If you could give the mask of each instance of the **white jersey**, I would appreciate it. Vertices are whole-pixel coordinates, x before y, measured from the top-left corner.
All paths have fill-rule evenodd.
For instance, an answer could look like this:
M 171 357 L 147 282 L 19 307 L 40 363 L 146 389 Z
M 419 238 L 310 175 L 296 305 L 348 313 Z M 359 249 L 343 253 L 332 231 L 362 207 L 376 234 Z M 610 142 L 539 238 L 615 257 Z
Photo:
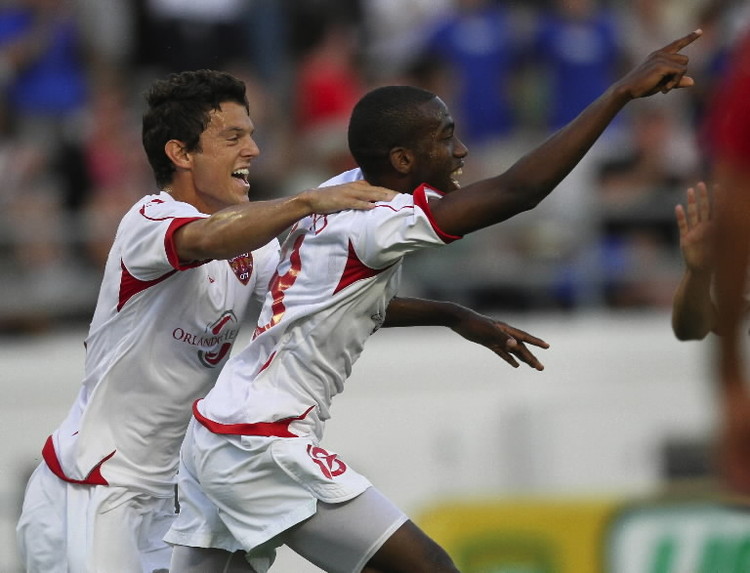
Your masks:
M 84 380 L 76 400 L 67 417 L 44 447 L 44 458 L 51 470 L 67 482 L 124 486 L 160 496 L 172 496 L 181 442 L 191 415 L 191 404 L 208 392 L 227 359 L 252 296 L 261 301 L 279 258 L 279 244 L 275 240 L 265 247 L 228 261 L 215 260 L 183 265 L 178 261 L 173 241 L 174 232 L 183 225 L 207 215 L 165 193 L 143 197 L 122 219 L 107 261 L 96 309 L 87 338 Z
M 374 209 L 366 211 L 346 211 L 330 215 L 309 216 L 295 225 L 282 247 L 282 258 L 266 298 L 252 342 L 228 362 L 211 392 L 194 409 L 197 419 L 215 433 L 279 436 L 313 436 L 320 440 L 333 397 L 343 390 L 343 385 L 369 336 L 383 324 L 389 301 L 397 291 L 402 260 L 405 254 L 422 248 L 440 246 L 459 238 L 442 232 L 432 221 L 428 201 L 442 198 L 442 193 L 423 185 L 411 194 L 401 194 L 391 201 L 377 203 Z M 332 184 L 357 178 L 356 170 L 331 180 Z

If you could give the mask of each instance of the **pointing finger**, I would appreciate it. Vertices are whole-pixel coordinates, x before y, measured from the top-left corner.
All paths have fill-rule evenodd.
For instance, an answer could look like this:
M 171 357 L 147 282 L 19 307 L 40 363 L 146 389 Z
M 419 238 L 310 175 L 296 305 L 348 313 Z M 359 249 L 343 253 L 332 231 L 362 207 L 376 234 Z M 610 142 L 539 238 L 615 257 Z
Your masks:
M 663 48 L 662 47 L 662 51 L 672 53 L 676 53 L 696 40 L 703 33 L 701 29 L 698 29 L 672 42 Z

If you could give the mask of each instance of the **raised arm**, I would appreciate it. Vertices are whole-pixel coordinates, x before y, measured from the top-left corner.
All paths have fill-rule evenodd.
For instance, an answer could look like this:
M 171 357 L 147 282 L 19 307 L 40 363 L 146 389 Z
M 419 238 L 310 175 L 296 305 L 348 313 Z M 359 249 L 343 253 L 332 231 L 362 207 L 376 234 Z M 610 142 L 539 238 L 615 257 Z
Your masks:
M 645 61 L 612 86 L 570 123 L 555 133 L 538 147 L 524 156 L 505 172 L 495 177 L 480 181 L 450 194 L 435 203 L 432 210 L 436 222 L 444 232 L 460 235 L 495 224 L 534 207 L 551 192 L 580 161 L 620 110 L 633 99 L 650 96 L 658 92 L 666 93 L 673 89 L 693 86 L 693 79 L 686 75 L 689 57 L 679 52 L 698 38 L 702 32 L 697 30 L 648 55 Z
M 466 339 L 486 347 L 516 369 L 521 361 L 540 372 L 544 367 L 528 348 L 526 343 L 544 349 L 549 347 L 548 343 L 523 331 L 454 303 L 413 298 L 404 298 L 396 297 L 391 300 L 387 309 L 384 327 L 425 326 L 446 326 Z
M 687 208 L 677 204 L 675 211 L 680 240 L 680 247 L 685 267 L 682 277 L 673 297 L 672 312 L 672 326 L 675 336 L 680 340 L 700 340 L 717 327 L 717 312 L 711 293 L 711 286 L 713 281 L 714 259 L 712 255 L 712 237 L 713 225 L 710 200 L 705 183 L 699 182 L 696 187 L 687 189 Z
M 349 209 L 365 210 L 371 209 L 375 201 L 389 201 L 397 194 L 387 188 L 372 186 L 363 180 L 350 183 L 305 191 L 288 198 L 245 203 L 223 209 L 204 219 L 197 220 L 182 227 L 175 233 L 175 243 L 180 260 L 185 262 L 212 259 L 227 259 L 256 249 L 268 243 L 300 219 L 314 213 L 324 214 Z

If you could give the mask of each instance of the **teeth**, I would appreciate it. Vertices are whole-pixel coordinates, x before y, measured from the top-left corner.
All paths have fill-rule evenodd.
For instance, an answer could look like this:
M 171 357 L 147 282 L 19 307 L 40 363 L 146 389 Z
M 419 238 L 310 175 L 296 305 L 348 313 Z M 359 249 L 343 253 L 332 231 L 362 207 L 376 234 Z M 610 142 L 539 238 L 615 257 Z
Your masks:
M 451 179 L 456 188 L 460 188 L 460 184 L 458 180 L 458 179 L 462 174 L 462 168 L 457 169 L 451 173 Z
M 233 171 L 232 175 L 235 176 L 247 177 L 249 174 L 249 169 L 247 168 L 243 168 Z

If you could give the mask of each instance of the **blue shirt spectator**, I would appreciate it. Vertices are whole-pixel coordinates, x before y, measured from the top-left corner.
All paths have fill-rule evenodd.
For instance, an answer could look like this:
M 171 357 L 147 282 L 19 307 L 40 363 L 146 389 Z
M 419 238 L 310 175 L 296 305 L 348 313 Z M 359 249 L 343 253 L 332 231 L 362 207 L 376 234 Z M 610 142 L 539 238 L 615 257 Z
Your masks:
M 85 65 L 82 59 L 79 30 L 71 12 L 56 10 L 29 2 L 0 10 L 0 52 L 5 55 L 7 86 L 7 101 L 12 110 L 20 113 L 50 116 L 62 116 L 81 110 L 87 100 L 87 87 Z M 15 57 L 8 58 L 8 51 L 12 51 Z
M 548 72 L 549 102 L 548 128 L 555 129 L 561 127 L 571 120 L 590 103 L 606 90 L 618 73 L 622 55 L 616 22 L 610 13 L 596 7 L 594 3 L 574 3 L 559 2 L 559 10 L 541 15 L 534 46 L 535 58 Z M 581 4 L 580 8 L 570 7 Z
M 509 93 L 510 81 L 517 59 L 519 44 L 516 40 L 512 20 L 504 7 L 496 3 L 485 0 L 463 0 L 457 10 L 443 18 L 428 37 L 426 43 L 426 52 L 444 61 L 454 81 L 456 91 L 454 106 L 461 123 L 462 137 L 467 143 L 483 143 L 489 140 L 508 135 L 514 127 L 514 119 Z

